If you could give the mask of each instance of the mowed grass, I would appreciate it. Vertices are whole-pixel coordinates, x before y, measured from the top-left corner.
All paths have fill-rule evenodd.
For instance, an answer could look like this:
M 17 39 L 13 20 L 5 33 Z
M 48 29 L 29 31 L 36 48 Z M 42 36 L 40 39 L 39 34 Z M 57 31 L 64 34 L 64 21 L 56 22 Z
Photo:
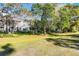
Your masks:
M 1 37 L 0 39 L 0 51 L 4 50 L 1 48 L 1 47 L 7 44 L 8 43 L 12 45 L 12 47 L 16 50 L 14 52 L 9 55 L 18 56 L 16 55 L 21 56 L 19 55 L 24 56 L 30 55 L 35 56 L 40 56 L 38 55 L 43 56 L 69 56 L 76 55 L 77 56 L 78 55 L 79 57 L 79 53 L 78 50 L 70 48 L 69 48 L 58 46 L 52 43 L 55 43 L 53 42 L 49 42 L 45 39 L 50 38 L 54 39 L 59 38 L 68 38 L 74 40 L 79 38 L 74 38 L 71 36 L 61 36 L 47 35 L 19 35 L 19 36 L 15 34 L 11 34 L 14 36 L 12 37 Z

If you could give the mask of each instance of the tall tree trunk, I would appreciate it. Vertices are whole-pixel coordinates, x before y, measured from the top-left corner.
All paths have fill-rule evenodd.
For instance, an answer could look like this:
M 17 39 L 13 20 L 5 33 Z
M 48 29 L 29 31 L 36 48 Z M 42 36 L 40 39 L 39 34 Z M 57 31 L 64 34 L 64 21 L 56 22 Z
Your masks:
M 45 35 L 46 33 L 46 27 L 45 25 L 43 29 L 44 33 Z

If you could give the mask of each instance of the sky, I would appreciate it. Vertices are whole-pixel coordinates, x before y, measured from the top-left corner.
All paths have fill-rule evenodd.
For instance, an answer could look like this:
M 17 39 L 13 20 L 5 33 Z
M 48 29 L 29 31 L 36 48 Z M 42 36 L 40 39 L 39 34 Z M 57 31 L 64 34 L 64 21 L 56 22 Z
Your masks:
M 33 3 L 22 3 L 22 7 L 25 8 L 29 10 L 31 10 L 32 4 Z M 3 7 L 3 3 L 0 3 L 0 8 L 2 8 Z
M 22 3 L 23 8 L 28 8 L 26 9 L 31 10 L 32 4 L 33 3 Z

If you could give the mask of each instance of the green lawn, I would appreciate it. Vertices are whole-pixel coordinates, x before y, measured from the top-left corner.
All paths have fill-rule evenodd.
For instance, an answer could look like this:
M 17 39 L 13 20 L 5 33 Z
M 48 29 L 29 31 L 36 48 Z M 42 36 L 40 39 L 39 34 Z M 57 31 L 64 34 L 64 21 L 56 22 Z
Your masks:
M 15 51 L 9 54 L 10 55 L 16 55 L 14 56 L 19 55 L 25 55 L 23 56 L 28 55 L 48 55 L 52 56 L 50 55 L 60 56 L 65 55 L 65 56 L 69 55 L 73 56 L 71 55 L 78 55 L 79 56 L 78 48 L 77 47 L 79 46 L 74 45 L 79 42 L 79 38 L 78 35 L 79 33 L 72 33 L 74 34 L 70 33 L 60 33 L 62 35 L 59 35 L 59 33 L 53 33 L 55 34 L 49 35 L 24 35 L 10 34 L 6 34 L 6 37 L 5 35 L 1 36 L 0 41 L 0 51 L 4 51 L 6 49 L 2 49 L 2 46 L 4 46 L 9 43 L 10 45 L 11 43 L 11 46 Z M 63 35 L 64 34 L 66 35 Z

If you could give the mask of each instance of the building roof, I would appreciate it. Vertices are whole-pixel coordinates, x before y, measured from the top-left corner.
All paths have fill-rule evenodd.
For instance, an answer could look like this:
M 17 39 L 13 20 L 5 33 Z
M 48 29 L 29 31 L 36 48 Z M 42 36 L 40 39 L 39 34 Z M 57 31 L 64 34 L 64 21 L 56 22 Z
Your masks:
M 22 15 L 18 15 L 16 14 L 14 15 L 15 14 L 11 15 L 13 18 L 13 20 L 20 21 L 28 20 L 28 21 L 33 19 L 33 17 L 32 16 Z
M 6 16 L 10 14 L 7 13 L 0 13 L 0 16 Z

